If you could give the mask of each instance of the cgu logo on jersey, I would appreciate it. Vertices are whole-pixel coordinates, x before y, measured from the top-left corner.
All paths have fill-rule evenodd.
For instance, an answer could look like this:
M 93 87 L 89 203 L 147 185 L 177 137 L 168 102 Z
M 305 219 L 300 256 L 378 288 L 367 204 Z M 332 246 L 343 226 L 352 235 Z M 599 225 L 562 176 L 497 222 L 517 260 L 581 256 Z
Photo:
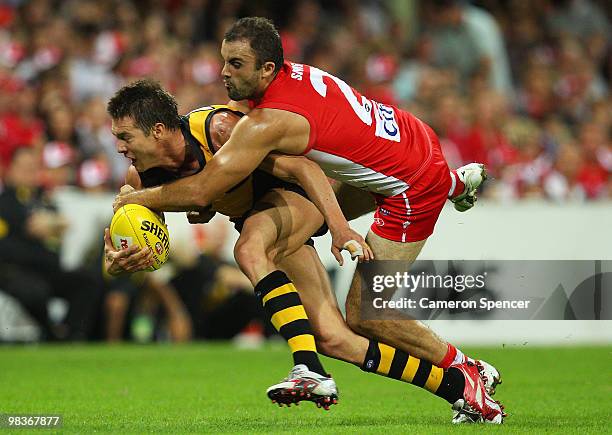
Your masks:
M 383 219 L 376 217 L 374 219 L 374 223 L 379 226 L 384 226 L 384 222 Z
M 382 138 L 397 142 L 401 140 L 399 127 L 395 118 L 395 113 L 393 107 L 378 103 L 375 103 L 376 132 L 375 135 Z
M 164 229 L 152 222 L 147 220 L 143 220 L 141 226 L 140 230 L 146 231 L 156 236 L 160 240 L 164 247 L 167 251 L 169 248 L 169 240 L 166 232 Z M 157 251 L 157 246 L 156 249 Z

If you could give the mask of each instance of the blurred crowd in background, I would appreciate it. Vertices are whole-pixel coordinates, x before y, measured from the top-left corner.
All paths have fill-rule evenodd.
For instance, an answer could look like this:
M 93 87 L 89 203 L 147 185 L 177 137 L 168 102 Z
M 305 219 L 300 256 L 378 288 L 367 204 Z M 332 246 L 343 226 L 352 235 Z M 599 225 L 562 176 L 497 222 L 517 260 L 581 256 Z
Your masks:
M 87 192 L 113 191 L 122 185 L 128 161 L 116 152 L 105 103 L 119 87 L 139 77 L 154 77 L 177 97 L 182 114 L 204 105 L 225 103 L 228 98 L 220 80 L 222 64 L 218 49 L 226 28 L 239 17 L 251 15 L 271 17 L 281 32 L 286 59 L 314 65 L 339 77 L 370 98 L 409 110 L 431 125 L 440 137 L 448 162 L 453 168 L 472 161 L 485 162 L 493 179 L 483 196 L 503 202 L 540 197 L 556 202 L 612 199 L 612 99 L 610 95 L 612 52 L 609 2 L 596 0 L 385 0 L 221 0 L 6 0 L 0 3 L 0 175 L 4 206 L 31 201 L 39 212 L 35 219 L 10 211 L 0 222 L 0 243 L 9 243 L 7 224 L 20 225 L 34 243 L 24 251 L 22 269 L 2 267 L 16 259 L 4 245 L 0 252 L 3 291 L 15 295 L 24 290 L 23 277 L 28 277 L 30 293 L 19 300 L 44 326 L 48 319 L 45 306 L 52 295 L 70 301 L 65 332 L 52 322 L 43 328 L 43 337 L 80 339 L 91 338 L 93 326 L 82 323 L 102 304 L 107 319 L 123 319 L 129 309 L 134 280 L 115 281 L 116 296 L 108 297 L 109 289 L 93 290 L 86 299 L 77 294 L 64 294 L 71 281 L 85 282 L 95 274 L 84 271 L 62 271 L 56 258 L 46 258 L 49 271 L 39 265 L 40 257 L 28 257 L 28 249 L 54 251 L 67 223 L 45 201 L 49 193 L 67 186 Z M 207 266 L 191 264 L 182 271 L 193 271 L 167 286 L 148 283 L 149 294 L 139 306 L 150 314 L 160 307 L 166 310 L 170 333 L 177 340 L 211 335 L 216 326 L 201 325 L 201 287 L 193 302 L 180 288 L 190 289 L 189 283 L 223 284 L 223 299 L 209 288 L 205 297 L 229 303 L 219 306 L 218 325 L 231 318 L 236 307 L 257 306 L 256 300 L 235 299 L 253 295 L 240 277 L 209 255 Z M 124 335 L 125 321 L 107 323 L 98 336 L 116 340 Z M 246 317 L 225 330 L 248 330 L 259 315 L 255 309 L 235 311 Z M 132 336 L 151 335 L 151 325 L 134 316 Z M 34 196 L 24 199 L 24 191 L 41 188 Z M 49 273 L 37 282 L 36 274 Z
M 219 45 L 226 27 L 241 15 L 260 15 L 272 18 L 281 31 L 287 60 L 309 63 L 340 77 L 370 98 L 408 109 L 433 126 L 442 139 L 449 163 L 453 166 L 472 161 L 485 162 L 498 183 L 492 183 L 487 196 L 503 199 L 545 197 L 555 201 L 610 198 L 612 101 L 608 89 L 612 72 L 610 12 L 605 0 L 464 1 L 454 0 L 346 0 L 324 1 L 169 0 L 145 1 L 91 0 L 9 0 L 0 5 L 0 158 L 5 168 L 16 146 L 33 146 L 40 149 L 45 169 L 42 181 L 48 189 L 67 184 L 87 189 L 114 189 L 122 183 L 127 163 L 115 150 L 104 105 L 119 86 L 141 76 L 154 77 L 177 96 L 182 113 L 207 104 L 228 101 L 221 83 Z

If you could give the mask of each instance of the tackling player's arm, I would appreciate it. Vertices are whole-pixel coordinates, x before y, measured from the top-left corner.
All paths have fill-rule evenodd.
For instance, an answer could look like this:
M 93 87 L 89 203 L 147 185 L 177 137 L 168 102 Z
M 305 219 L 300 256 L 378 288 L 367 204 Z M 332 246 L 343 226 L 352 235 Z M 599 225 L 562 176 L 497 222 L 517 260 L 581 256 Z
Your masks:
M 353 240 L 363 247 L 363 255 L 358 256 L 360 261 L 368 261 L 374 259 L 373 253 L 361 235 L 351 229 L 337 201 L 333 190 L 327 178 L 319 166 L 314 162 L 302 156 L 293 156 L 271 153 L 264 160 L 260 166 L 261 169 L 281 179 L 301 185 L 310 199 L 322 213 L 332 235 L 332 252 L 340 265 L 344 264 L 340 250 L 348 249 L 352 256 L 358 246 L 349 247 L 343 245 L 348 241 Z
M 115 249 L 112 244 L 109 228 L 105 228 L 104 235 L 104 266 L 106 271 L 111 275 L 118 275 L 124 273 L 132 273 L 146 269 L 153 265 L 154 261 L 153 252 L 148 248 L 144 248 L 134 245 L 126 249 L 120 250 Z M 126 184 L 121 189 L 122 192 L 127 193 L 143 187 L 138 173 L 134 167 L 130 165 L 126 177 Z
M 209 161 L 201 172 L 163 185 L 128 193 L 119 193 L 113 205 L 114 211 L 126 204 L 132 203 L 139 204 L 158 211 L 183 211 L 198 210 L 209 205 L 253 172 L 269 152 L 282 147 L 283 138 L 287 133 L 287 127 L 270 117 L 262 117 L 258 114 L 244 116 L 236 125 L 229 141 L 216 153 L 214 158 Z

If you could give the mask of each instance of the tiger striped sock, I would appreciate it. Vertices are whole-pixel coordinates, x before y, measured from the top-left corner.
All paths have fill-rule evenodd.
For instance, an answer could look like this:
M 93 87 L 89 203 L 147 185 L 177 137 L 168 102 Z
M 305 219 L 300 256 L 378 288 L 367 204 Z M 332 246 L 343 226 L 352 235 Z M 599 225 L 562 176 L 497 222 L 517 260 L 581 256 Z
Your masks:
M 376 373 L 380 375 L 403 381 L 425 389 L 449 402 L 453 403 L 463 396 L 464 379 L 457 369 L 444 370 L 427 361 L 416 358 L 400 350 L 371 339 L 362 367 L 363 371 Z
M 304 364 L 312 371 L 327 376 L 318 357 L 315 341 L 308 318 L 296 288 L 284 272 L 278 270 L 271 273 L 258 282 L 255 288 L 255 293 L 262 302 L 264 309 L 272 324 L 287 341 L 291 349 L 295 365 Z

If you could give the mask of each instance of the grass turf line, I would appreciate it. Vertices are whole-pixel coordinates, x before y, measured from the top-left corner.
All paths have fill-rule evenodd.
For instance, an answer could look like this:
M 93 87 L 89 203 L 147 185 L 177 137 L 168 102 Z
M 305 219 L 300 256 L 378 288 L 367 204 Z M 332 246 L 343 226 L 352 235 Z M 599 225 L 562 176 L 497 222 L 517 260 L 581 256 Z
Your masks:
M 583 347 L 543 348 L 518 347 L 466 349 L 467 353 L 492 362 L 501 369 L 504 381 L 495 397 L 504 403 L 510 415 L 502 427 L 455 427 L 450 424 L 450 404 L 416 387 L 362 372 L 356 367 L 330 359 L 324 359 L 325 368 L 334 375 L 340 390 L 340 403 L 328 412 L 318 409 L 312 403 L 304 402 L 299 407 L 279 408 L 269 402 L 265 395 L 266 388 L 284 377 L 290 368 L 290 356 L 285 346 L 270 346 L 260 350 L 238 350 L 227 344 L 193 344 L 148 346 L 128 345 L 0 346 L 0 413 L 58 413 L 63 415 L 64 423 L 61 433 L 89 432 L 246 433 L 465 433 L 483 430 L 504 433 L 609 433 L 612 414 L 612 347 Z

